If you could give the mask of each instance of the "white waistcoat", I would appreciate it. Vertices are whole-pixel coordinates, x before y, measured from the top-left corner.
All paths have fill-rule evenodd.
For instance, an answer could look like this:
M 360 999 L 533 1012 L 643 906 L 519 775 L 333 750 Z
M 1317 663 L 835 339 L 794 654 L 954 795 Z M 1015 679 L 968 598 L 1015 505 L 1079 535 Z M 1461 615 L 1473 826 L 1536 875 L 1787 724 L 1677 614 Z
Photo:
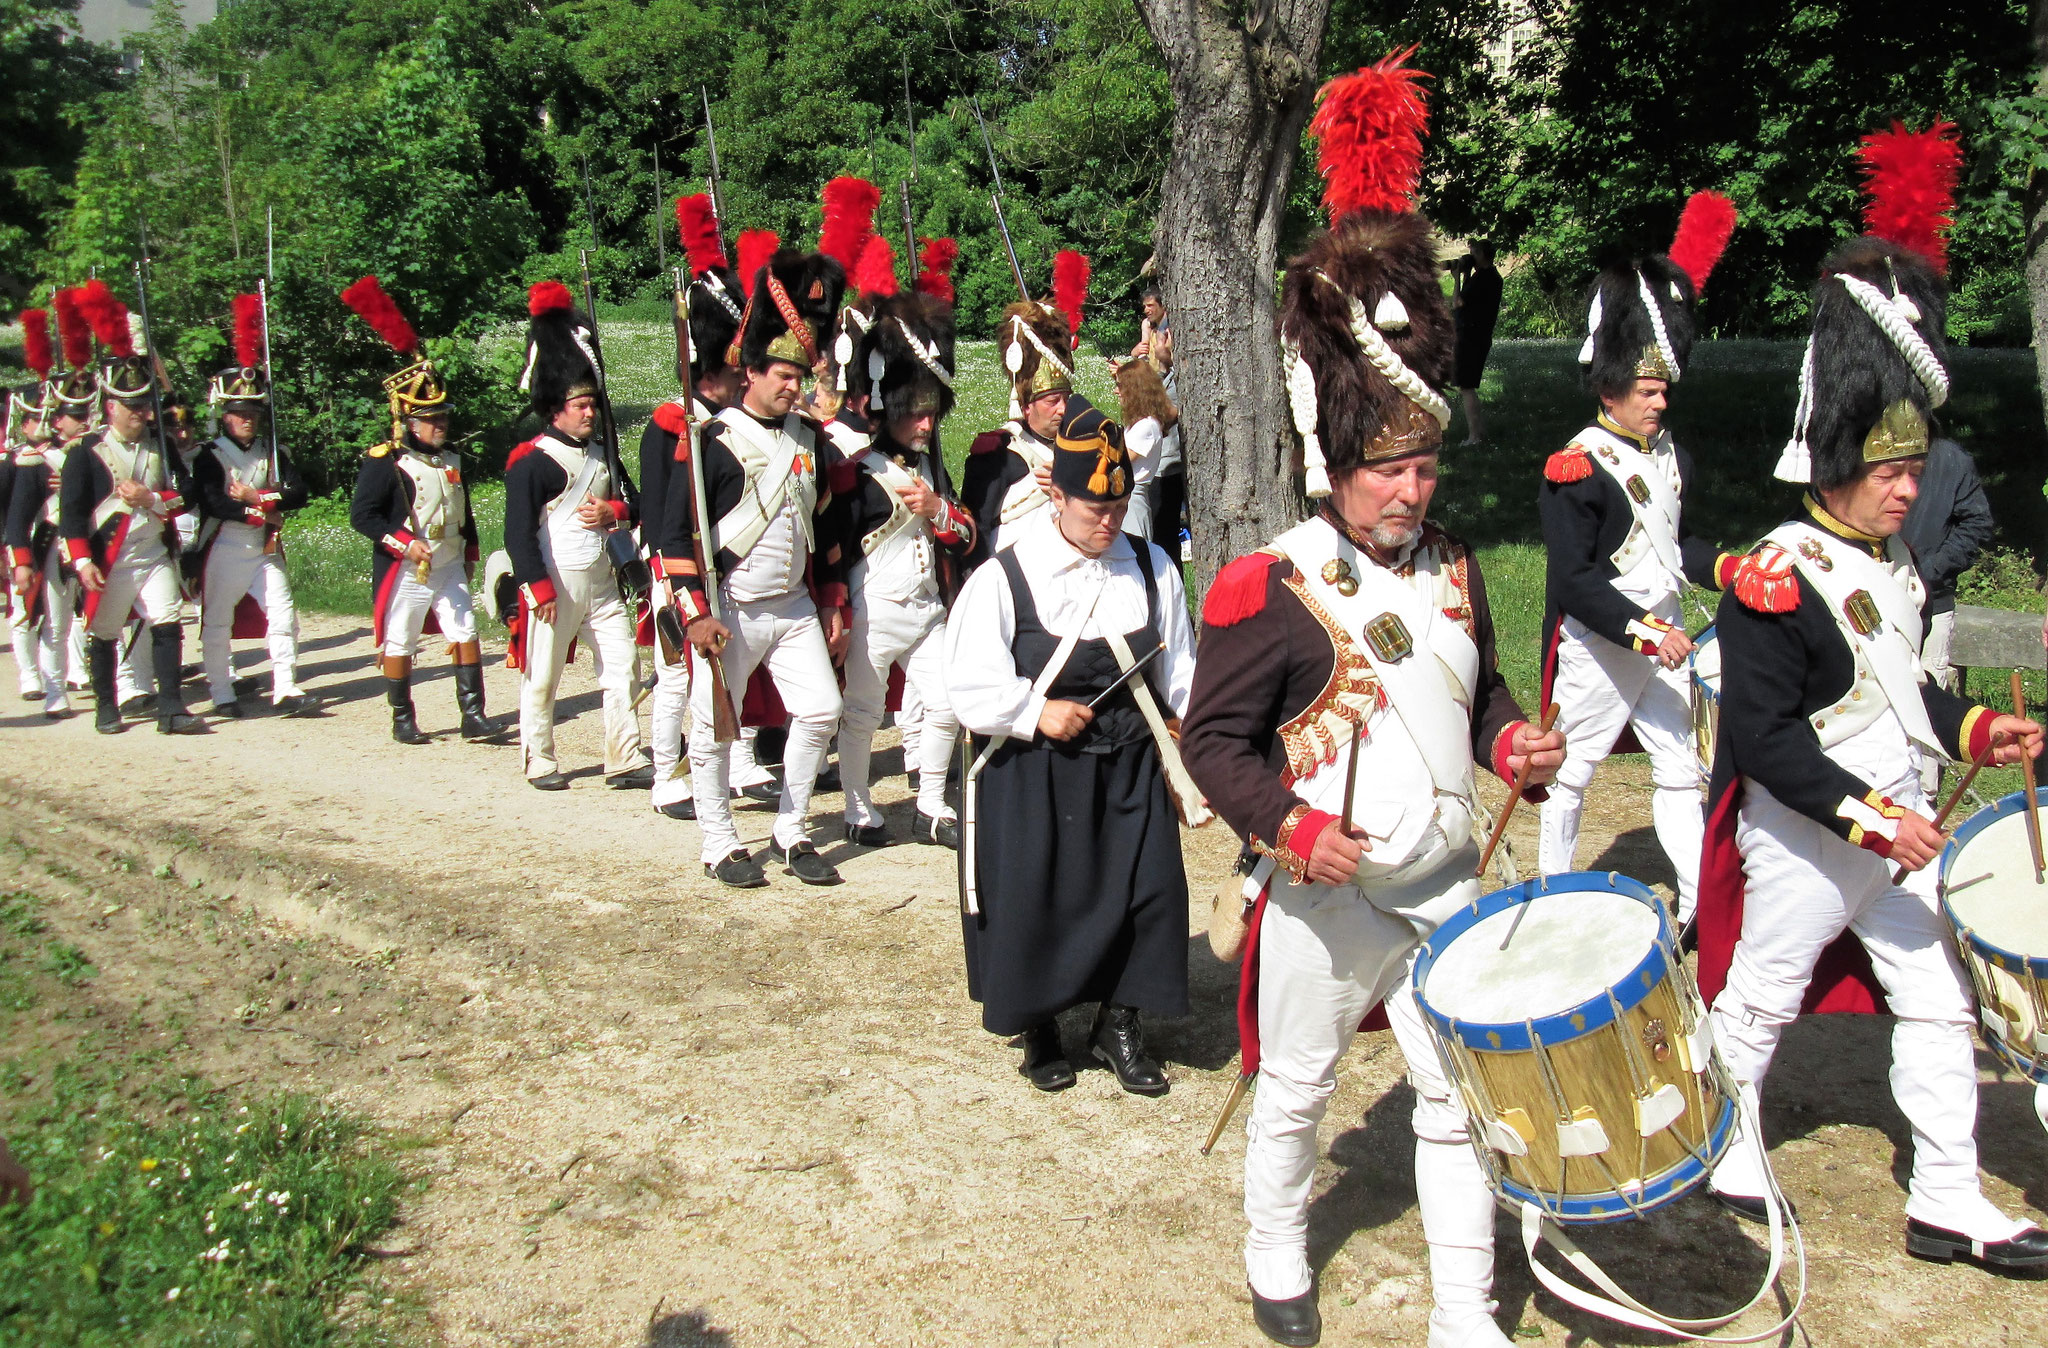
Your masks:
M 605 565 L 602 531 L 585 528 L 577 517 L 577 509 L 586 498 L 610 499 L 611 481 L 596 442 L 581 448 L 545 435 L 536 442 L 537 448 L 564 470 L 567 480 L 562 491 L 543 505 L 541 536 L 543 553 L 556 576 L 584 572 Z
M 1596 425 L 1583 430 L 1574 441 L 1588 450 L 1592 459 L 1620 485 L 1633 517 L 1628 533 L 1610 559 L 1618 573 L 1612 584 L 1623 596 L 1644 609 L 1653 611 L 1664 601 L 1681 594 L 1686 584 L 1678 538 L 1682 485 L 1677 456 L 1668 433 L 1660 433 L 1648 454 L 1626 439 Z

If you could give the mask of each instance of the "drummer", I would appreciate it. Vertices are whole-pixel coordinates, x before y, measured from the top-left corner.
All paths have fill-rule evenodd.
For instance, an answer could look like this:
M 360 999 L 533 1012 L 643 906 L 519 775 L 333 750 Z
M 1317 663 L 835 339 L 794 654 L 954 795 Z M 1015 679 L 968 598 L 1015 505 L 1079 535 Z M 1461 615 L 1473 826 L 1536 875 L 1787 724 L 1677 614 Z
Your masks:
M 2011 763 L 2042 753 L 2041 727 L 1953 696 L 1925 679 L 1918 657 L 1925 589 L 1898 534 L 1925 464 L 1934 413 L 1946 396 L 1943 286 L 1927 257 L 1869 235 L 1842 246 L 1827 260 L 1818 287 L 1799 416 L 1777 476 L 1811 486 L 1800 510 L 1742 562 L 1716 621 L 1724 654 L 1723 701 L 1701 885 L 1699 986 L 1711 1003 L 1714 1041 L 1743 1094 L 1754 1101 L 1786 1024 L 1803 1011 L 1889 1011 L 1895 1017 L 1890 1085 L 1915 1139 L 1905 1225 L 1907 1253 L 1944 1263 L 1958 1258 L 2007 1275 L 2048 1268 L 2048 1232 L 1997 1210 L 1980 1191 L 1975 1134 L 1978 1098 L 1971 994 L 1937 903 L 1934 863 L 1943 844 L 1918 772 L 1926 755 Z M 1718 1201 L 1740 1215 L 1761 1221 L 1766 1188 L 1760 1143 L 1746 1130 L 1711 1181 Z
M 1333 225 L 1289 265 L 1282 294 L 1282 338 L 1315 375 L 1316 396 L 1301 428 L 1326 450 L 1328 483 L 1310 482 L 1324 500 L 1315 516 L 1222 570 L 1209 593 L 1183 744 L 1188 769 L 1215 809 L 1263 858 L 1255 877 L 1271 879 L 1241 975 L 1255 990 L 1258 1067 L 1245 1167 L 1246 1265 L 1257 1327 L 1279 1344 L 1315 1344 L 1321 1324 L 1307 1248 L 1307 1212 L 1317 1161 L 1316 1135 L 1343 1053 L 1366 1014 L 1384 1002 L 1415 1086 L 1416 1176 L 1435 1298 L 1429 1341 L 1440 1348 L 1508 1344 L 1492 1318 L 1494 1204 L 1467 1136 L 1465 1110 L 1444 1075 L 1406 978 L 1417 946 L 1446 915 L 1478 895 L 1472 809 L 1475 760 L 1508 777 L 1532 757 L 1532 781 L 1547 782 L 1563 759 L 1563 737 L 1528 726 L 1496 668 L 1494 628 L 1476 556 L 1426 520 L 1448 408 L 1434 388 L 1451 377 L 1452 327 L 1439 283 L 1431 224 L 1416 213 L 1355 206 L 1330 164 L 1384 162 L 1319 127 Z M 1377 344 L 1400 386 L 1366 357 L 1348 322 L 1361 303 L 1366 314 L 1402 315 Z M 1323 104 L 1347 81 L 1401 85 L 1413 72 L 1364 71 L 1326 86 Z M 1390 186 L 1394 198 L 1413 199 L 1409 181 Z M 1330 277 L 1369 282 L 1340 292 Z M 1356 801 L 1342 799 L 1355 774 Z
M 1544 704 L 1556 703 L 1570 750 L 1541 812 L 1538 865 L 1545 876 L 1574 870 L 1584 799 L 1598 765 L 1629 735 L 1650 756 L 1655 831 L 1675 871 L 1679 922 L 1683 928 L 1694 916 L 1702 832 L 1701 763 L 1695 750 L 1686 663 L 1692 649 L 1680 605 L 1688 581 L 1719 590 L 1738 559 L 1693 535 L 1682 512 L 1694 465 L 1663 424 L 1664 411 L 1694 344 L 1698 295 L 1733 226 L 1733 207 L 1715 193 L 1699 193 L 1687 204 L 1669 254 L 1655 254 L 1606 269 L 1596 283 L 1580 360 L 1600 407 L 1593 421 L 1547 461 L 1538 499 L 1547 556 Z

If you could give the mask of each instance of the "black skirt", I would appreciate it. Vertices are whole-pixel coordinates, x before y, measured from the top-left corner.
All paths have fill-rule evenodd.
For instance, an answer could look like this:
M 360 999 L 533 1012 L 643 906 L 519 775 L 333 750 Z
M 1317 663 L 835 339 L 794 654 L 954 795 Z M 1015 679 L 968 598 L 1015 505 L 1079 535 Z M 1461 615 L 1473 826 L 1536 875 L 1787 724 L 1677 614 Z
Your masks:
M 1147 737 L 1106 752 L 1081 752 L 1014 741 L 1002 745 L 980 775 L 976 859 L 980 915 L 962 915 L 969 994 L 983 1005 L 983 1027 L 996 1034 L 1016 1035 L 1075 1005 L 1108 1001 L 1166 1017 L 1188 1015 L 1188 893 L 1176 816 L 1168 798 L 1155 744 Z

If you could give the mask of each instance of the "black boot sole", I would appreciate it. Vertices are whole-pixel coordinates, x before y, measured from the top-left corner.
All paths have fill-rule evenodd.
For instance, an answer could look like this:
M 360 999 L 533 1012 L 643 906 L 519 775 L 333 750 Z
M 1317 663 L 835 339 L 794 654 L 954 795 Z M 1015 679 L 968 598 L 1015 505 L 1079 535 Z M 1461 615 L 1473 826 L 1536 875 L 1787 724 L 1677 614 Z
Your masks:
M 1998 1275 L 2017 1278 L 2048 1278 L 2048 1258 L 2023 1262 L 1991 1259 L 1976 1255 L 1970 1243 L 1916 1233 L 1909 1230 L 1906 1239 L 1907 1254 L 1924 1261 L 1943 1264 L 1958 1262 L 1968 1264 Z
M 1148 1084 L 1136 1084 L 1125 1078 L 1118 1068 L 1112 1055 L 1097 1045 L 1091 1045 L 1091 1055 L 1110 1069 L 1117 1078 L 1120 1086 L 1128 1093 L 1153 1098 L 1164 1096 L 1170 1092 L 1170 1082 L 1163 1081 L 1155 1086 Z

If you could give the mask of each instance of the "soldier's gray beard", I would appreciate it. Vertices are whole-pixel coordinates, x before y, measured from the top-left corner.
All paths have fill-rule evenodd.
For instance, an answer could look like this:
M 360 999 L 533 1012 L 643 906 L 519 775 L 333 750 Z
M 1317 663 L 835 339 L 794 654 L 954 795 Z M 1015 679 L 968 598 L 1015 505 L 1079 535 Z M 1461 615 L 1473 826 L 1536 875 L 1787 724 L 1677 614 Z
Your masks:
M 1384 513 L 1379 524 L 1367 531 L 1367 537 L 1375 547 L 1384 551 L 1395 551 L 1412 543 L 1419 534 L 1422 518 L 1420 513 L 1398 517 Z

